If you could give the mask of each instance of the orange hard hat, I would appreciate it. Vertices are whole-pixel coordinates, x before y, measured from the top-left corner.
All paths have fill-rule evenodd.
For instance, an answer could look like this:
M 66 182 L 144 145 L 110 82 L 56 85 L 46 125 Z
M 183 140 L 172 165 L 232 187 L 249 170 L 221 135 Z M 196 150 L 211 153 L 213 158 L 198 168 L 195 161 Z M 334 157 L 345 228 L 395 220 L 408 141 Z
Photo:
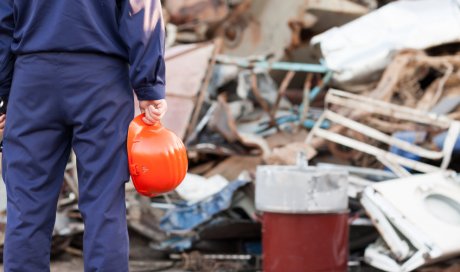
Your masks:
M 186 175 L 188 164 L 186 149 L 181 139 L 172 132 L 162 126 L 160 122 L 150 125 L 145 124 L 142 120 L 145 114 L 139 114 L 130 124 L 128 132 L 127 146 L 129 167 L 130 172 L 135 188 L 140 194 L 151 197 L 163 193 L 173 190 L 179 185 Z

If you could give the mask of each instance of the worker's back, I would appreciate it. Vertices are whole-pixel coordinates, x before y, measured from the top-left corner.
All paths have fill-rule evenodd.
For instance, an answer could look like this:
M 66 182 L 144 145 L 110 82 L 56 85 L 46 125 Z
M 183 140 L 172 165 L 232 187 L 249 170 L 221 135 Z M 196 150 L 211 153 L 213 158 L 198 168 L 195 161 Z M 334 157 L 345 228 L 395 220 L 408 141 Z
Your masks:
M 164 25 L 162 21 L 160 0 L 0 0 L 0 97 L 8 100 L 5 125 L 2 169 L 7 191 L 7 222 L 3 254 L 4 272 L 28 272 L 49 271 L 51 241 L 57 206 L 67 162 L 71 149 L 75 152 L 78 163 L 78 206 L 84 222 L 84 271 L 129 272 L 129 247 L 126 218 L 125 195 L 125 184 L 129 179 L 126 134 L 134 113 L 133 89 L 140 102 L 138 107 L 146 113 L 144 122 L 152 124 L 160 120 L 166 109 L 165 93 L 164 44 Z
M 122 1 L 112 0 L 2 0 L 14 2 L 14 14 L 15 28 L 12 49 L 15 54 L 25 54 L 41 52 L 73 52 L 102 53 L 127 58 L 127 51 L 119 32 L 119 23 L 121 8 L 117 3 Z
M 164 52 L 164 25 L 162 19 L 160 0 L 0 0 L 0 96 L 7 96 L 9 92 L 13 71 L 15 56 L 43 53 L 84 53 L 121 58 L 130 64 L 130 77 L 131 85 L 140 100 L 156 100 L 164 97 L 164 77 L 165 69 L 163 56 Z

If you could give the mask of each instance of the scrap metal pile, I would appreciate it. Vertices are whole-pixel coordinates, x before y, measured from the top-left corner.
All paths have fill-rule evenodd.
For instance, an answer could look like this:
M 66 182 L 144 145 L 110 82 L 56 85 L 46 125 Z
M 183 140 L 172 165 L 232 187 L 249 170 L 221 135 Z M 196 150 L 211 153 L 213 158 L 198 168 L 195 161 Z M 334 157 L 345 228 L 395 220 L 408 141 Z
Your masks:
M 261 242 L 261 216 L 255 205 L 255 169 L 262 165 L 295 165 L 300 155 L 309 165 L 321 170 L 342 170 L 348 172 L 349 244 L 349 268 L 353 271 L 460 271 L 460 222 L 460 181 L 456 171 L 460 171 L 460 0 L 381 1 L 375 0 L 333 0 L 323 1 L 301 0 L 164 0 L 164 11 L 167 32 L 166 71 L 168 111 L 162 123 L 186 142 L 190 164 L 188 175 L 176 191 L 149 199 L 138 195 L 129 183 L 127 191 L 128 222 L 131 231 L 144 238 L 155 257 L 171 262 L 173 268 L 196 271 L 219 271 L 260 270 L 263 253 Z M 70 157 L 60 200 L 54 239 L 54 253 L 82 254 L 81 238 L 84 228 L 77 207 L 78 196 L 75 157 Z M 5 221 L 4 211 L 0 217 L 0 242 Z

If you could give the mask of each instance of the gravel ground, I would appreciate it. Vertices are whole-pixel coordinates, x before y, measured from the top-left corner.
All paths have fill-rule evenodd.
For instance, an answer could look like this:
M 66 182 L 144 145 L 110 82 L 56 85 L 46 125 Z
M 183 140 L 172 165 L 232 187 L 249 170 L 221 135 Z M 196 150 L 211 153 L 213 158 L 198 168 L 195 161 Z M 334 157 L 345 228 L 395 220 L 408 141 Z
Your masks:
M 51 272 L 83 272 L 84 270 L 83 262 L 82 258 L 76 257 L 66 254 L 51 262 Z M 144 261 L 142 262 L 138 261 L 134 261 L 130 263 L 130 272 L 143 272 L 162 271 L 179 272 L 183 270 L 175 270 L 161 269 L 163 268 L 171 266 L 171 263 L 162 261 L 159 262 L 155 261 Z M 0 271 L 3 271 L 3 267 L 4 266 L 0 265 Z
M 167 269 L 167 267 L 171 267 L 172 263 L 167 261 L 136 260 L 135 260 L 130 261 L 130 272 L 152 272 L 157 271 L 180 272 L 186 272 L 185 270 L 177 269 Z M 51 272 L 83 272 L 83 262 L 82 258 L 76 257 L 68 254 L 64 254 L 51 262 Z M 436 266 L 428 267 L 416 271 L 420 272 L 460 272 L 460 260 L 448 265 Z M 379 272 L 380 270 L 375 269 L 371 267 L 362 267 L 360 268 L 351 269 L 350 272 Z M 4 266 L 0 265 L 0 271 L 3 271 L 3 267 Z

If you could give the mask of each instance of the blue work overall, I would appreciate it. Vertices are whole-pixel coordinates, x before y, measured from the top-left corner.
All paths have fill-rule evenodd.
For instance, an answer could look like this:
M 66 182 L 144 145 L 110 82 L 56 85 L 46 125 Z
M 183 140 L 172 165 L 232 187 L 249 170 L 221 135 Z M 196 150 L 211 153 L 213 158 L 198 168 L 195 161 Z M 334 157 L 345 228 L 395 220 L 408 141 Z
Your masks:
M 76 153 L 79 184 L 79 197 L 78 204 L 85 223 L 84 242 L 84 261 L 85 271 L 128 272 L 128 242 L 124 186 L 129 177 L 127 164 L 126 139 L 128 126 L 133 117 L 133 89 L 140 100 L 156 100 L 164 98 L 164 33 L 159 0 L 71 0 L 1 0 L 0 5 L 0 96 L 9 97 L 4 135 L 3 176 L 7 190 L 7 221 L 4 248 L 4 268 L 6 272 L 36 272 L 49 271 L 51 238 L 55 219 L 57 202 L 63 180 L 63 174 L 72 148 Z
M 16 61 L 7 114 L 8 118 L 4 135 L 3 168 L 8 197 L 7 208 L 7 222 L 4 261 L 6 271 L 47 271 L 49 265 L 50 241 L 55 219 L 56 205 L 63 180 L 63 174 L 72 147 L 76 153 L 80 196 L 78 204 L 85 223 L 84 246 L 85 264 L 89 271 L 103 271 L 96 269 L 103 267 L 105 271 L 127 271 L 128 243 L 125 212 L 124 191 L 125 182 L 129 179 L 125 147 L 127 128 L 133 116 L 133 98 L 128 79 L 127 68 L 123 61 L 112 58 L 89 54 L 55 53 L 45 53 L 19 56 Z

